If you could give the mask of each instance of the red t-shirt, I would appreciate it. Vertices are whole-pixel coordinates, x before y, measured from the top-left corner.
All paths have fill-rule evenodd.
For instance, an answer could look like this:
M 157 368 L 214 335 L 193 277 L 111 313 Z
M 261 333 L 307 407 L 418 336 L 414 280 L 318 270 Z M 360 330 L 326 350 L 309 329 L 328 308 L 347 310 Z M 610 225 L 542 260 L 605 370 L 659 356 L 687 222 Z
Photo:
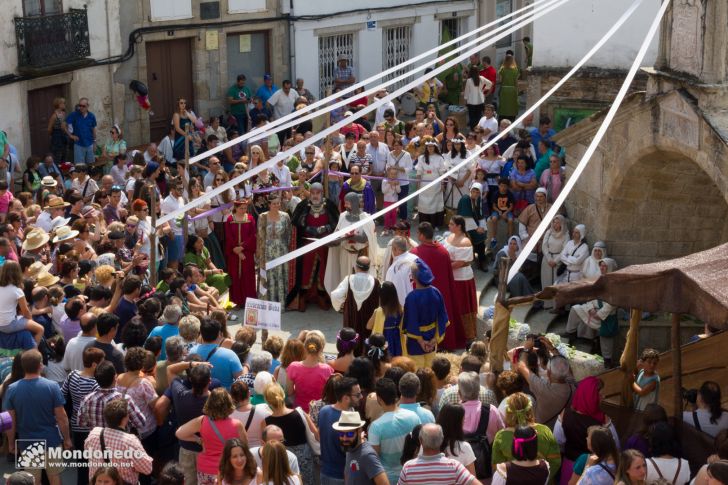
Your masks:
M 492 66 L 489 66 L 480 71 L 480 75 L 492 82 L 492 86 L 489 94 L 493 94 L 495 91 L 497 75 L 496 69 Z

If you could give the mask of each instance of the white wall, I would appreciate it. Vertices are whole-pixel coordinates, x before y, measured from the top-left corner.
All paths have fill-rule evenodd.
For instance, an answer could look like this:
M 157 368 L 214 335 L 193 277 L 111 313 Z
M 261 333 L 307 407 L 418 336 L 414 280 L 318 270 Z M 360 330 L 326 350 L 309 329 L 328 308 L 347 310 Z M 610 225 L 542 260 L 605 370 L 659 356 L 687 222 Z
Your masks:
M 412 27 L 412 42 L 409 53 L 413 57 L 439 45 L 440 21 L 435 18 L 436 14 L 443 13 L 475 10 L 475 3 L 471 0 L 447 2 L 439 5 L 429 5 L 418 7 L 348 15 L 342 15 L 314 21 L 300 21 L 294 22 L 295 61 L 293 67 L 293 78 L 303 78 L 307 86 L 312 92 L 317 93 L 319 85 L 318 38 L 313 30 L 341 26 L 353 25 L 357 28 L 363 27 L 368 20 L 374 20 L 378 22 L 376 30 L 370 31 L 363 28 L 354 33 L 356 52 L 354 70 L 358 82 L 382 71 L 382 51 L 383 33 L 379 22 L 405 18 L 417 17 L 417 21 Z M 293 15 L 319 14 L 325 10 L 331 12 L 341 8 L 341 2 L 330 0 L 313 1 L 295 0 Z M 366 6 L 402 4 L 412 3 L 406 0 L 371 0 Z M 475 16 L 461 18 L 463 33 L 475 28 Z M 351 11 L 365 6 L 351 2 L 348 6 Z
M 416 2 L 412 0 L 379 0 L 357 1 L 342 2 L 341 0 L 293 0 L 293 10 L 292 15 L 325 15 L 336 12 L 356 10 L 359 9 L 369 9 L 395 7 L 405 5 L 409 5 Z M 435 5 L 435 7 L 443 8 L 448 12 L 447 7 L 454 2 L 447 1 L 443 1 L 441 6 Z M 372 16 L 376 13 L 372 11 Z
M 534 67 L 570 67 L 577 63 L 622 15 L 634 0 L 573 0 L 535 21 L 533 27 Z M 619 68 L 628 69 L 634 59 L 648 29 L 656 15 L 659 8 L 659 0 L 644 0 L 631 17 L 620 29 L 592 58 L 587 65 L 605 68 Z M 642 65 L 653 65 L 657 56 L 659 35 L 655 35 Z
M 0 9 L 0 23 L 6 27 L 0 30 L 0 44 L 3 48 L 0 48 L 0 75 L 10 74 L 14 72 L 17 65 L 17 46 L 15 32 L 15 25 L 13 19 L 14 17 L 23 15 L 22 0 L 4 0 Z M 3 101 L 8 98 L 0 97 Z

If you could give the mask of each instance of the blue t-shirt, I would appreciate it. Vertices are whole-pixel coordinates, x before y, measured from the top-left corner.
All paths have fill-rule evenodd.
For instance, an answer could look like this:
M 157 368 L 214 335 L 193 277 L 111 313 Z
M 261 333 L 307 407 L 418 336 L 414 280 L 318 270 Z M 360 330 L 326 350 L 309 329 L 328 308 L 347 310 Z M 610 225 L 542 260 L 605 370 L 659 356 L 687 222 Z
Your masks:
M 331 405 L 327 405 L 322 408 L 319 413 L 318 424 L 320 434 L 321 454 L 321 473 L 330 478 L 344 480 L 344 469 L 346 460 L 346 456 L 341 447 L 339 442 L 338 431 L 334 430 L 332 425 L 340 419 L 341 411 L 335 408 Z
M 556 134 L 555 130 L 550 128 L 545 135 L 542 135 L 539 130 L 539 128 L 533 128 L 530 132 L 531 142 L 536 152 L 537 159 L 542 154 L 539 151 L 539 142 L 542 140 L 550 141 L 552 137 Z
M 93 129 L 97 126 L 95 115 L 89 111 L 85 117 L 77 110 L 69 114 L 66 119 L 67 124 L 73 127 L 73 135 L 79 137 L 79 140 L 75 143 L 83 147 L 87 147 L 92 145 L 94 141 Z
M 197 345 L 190 350 L 190 354 L 197 354 L 201 356 L 203 360 L 212 363 L 211 376 L 219 380 L 223 386 L 229 390 L 235 378 L 235 374 L 243 372 L 243 368 L 237 355 L 232 350 L 220 347 L 216 344 L 208 344 L 206 343 Z M 217 346 L 217 349 L 209 359 L 208 356 Z
M 280 361 L 277 359 L 273 358 L 272 361 L 269 371 L 272 374 L 274 374 L 275 370 L 280 366 Z
M 371 445 L 380 447 L 380 454 L 381 462 L 391 483 L 397 483 L 402 467 L 400 460 L 404 445 L 405 437 L 416 425 L 421 424 L 418 416 L 414 412 L 401 408 L 393 412 L 386 412 L 371 424 L 368 435 L 368 441 Z
M 137 314 L 137 305 L 134 303 L 122 297 L 117 307 L 114 312 L 115 315 L 119 317 L 120 323 L 114 340 L 118 343 L 121 342 L 122 335 L 124 326 Z
M 264 84 L 258 88 L 256 92 L 256 96 L 260 98 L 263 102 L 263 107 L 268 100 L 279 88 L 273 84 L 272 84 L 270 89 Z
M 16 426 L 18 438 L 31 441 L 22 441 L 17 444 L 21 450 L 33 444 L 31 440 L 45 440 L 48 447 L 56 447 L 62 445 L 62 437 L 56 421 L 55 412 L 56 407 L 64 406 L 65 402 L 58 384 L 43 377 L 32 379 L 23 379 L 12 384 L 8 388 L 3 404 L 3 410 L 14 410 L 16 415 Z
M 158 336 L 162 338 L 162 346 L 161 353 L 158 360 L 166 360 L 166 354 L 165 343 L 168 338 L 179 335 L 179 327 L 176 325 L 165 324 L 163 325 L 154 327 L 149 334 L 148 339 L 152 337 Z
M 423 407 L 418 403 L 409 403 L 405 404 L 400 404 L 400 408 L 412 411 L 419 417 L 421 424 L 435 423 L 435 419 L 433 413 L 429 410 Z

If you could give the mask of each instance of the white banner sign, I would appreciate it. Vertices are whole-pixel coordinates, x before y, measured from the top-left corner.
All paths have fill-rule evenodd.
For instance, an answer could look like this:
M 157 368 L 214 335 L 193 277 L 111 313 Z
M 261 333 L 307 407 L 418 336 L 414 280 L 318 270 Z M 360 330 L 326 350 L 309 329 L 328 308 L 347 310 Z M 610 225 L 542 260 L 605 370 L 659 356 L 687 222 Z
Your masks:
M 277 330 L 281 330 L 281 304 L 277 302 L 266 301 L 252 298 L 247 298 L 245 307 L 244 320 L 245 325 L 262 329 Z

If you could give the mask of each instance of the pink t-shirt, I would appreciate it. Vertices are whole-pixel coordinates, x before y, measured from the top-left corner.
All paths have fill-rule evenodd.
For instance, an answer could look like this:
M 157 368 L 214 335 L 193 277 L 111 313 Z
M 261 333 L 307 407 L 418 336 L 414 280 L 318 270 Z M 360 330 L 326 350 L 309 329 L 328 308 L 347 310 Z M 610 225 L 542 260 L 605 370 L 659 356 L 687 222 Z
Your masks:
M 320 399 L 325 384 L 330 376 L 334 371 L 332 367 L 327 364 L 320 363 L 315 367 L 305 367 L 301 361 L 291 363 L 287 369 L 287 379 L 294 383 L 295 389 L 295 405 L 301 407 L 304 411 L 309 412 L 309 403 L 313 400 Z
M 197 455 L 197 470 L 205 474 L 216 475 L 219 473 L 219 464 L 224 447 L 224 443 L 213 429 L 207 416 L 204 416 L 201 423 L 200 434 L 203 444 L 203 451 Z M 238 438 L 241 436 L 235 426 L 236 421 L 232 417 L 220 420 L 216 420 L 214 423 L 225 441 L 234 438 Z
M 8 213 L 10 203 L 14 198 L 12 194 L 9 190 L 4 193 L 5 194 L 0 195 L 0 213 Z

